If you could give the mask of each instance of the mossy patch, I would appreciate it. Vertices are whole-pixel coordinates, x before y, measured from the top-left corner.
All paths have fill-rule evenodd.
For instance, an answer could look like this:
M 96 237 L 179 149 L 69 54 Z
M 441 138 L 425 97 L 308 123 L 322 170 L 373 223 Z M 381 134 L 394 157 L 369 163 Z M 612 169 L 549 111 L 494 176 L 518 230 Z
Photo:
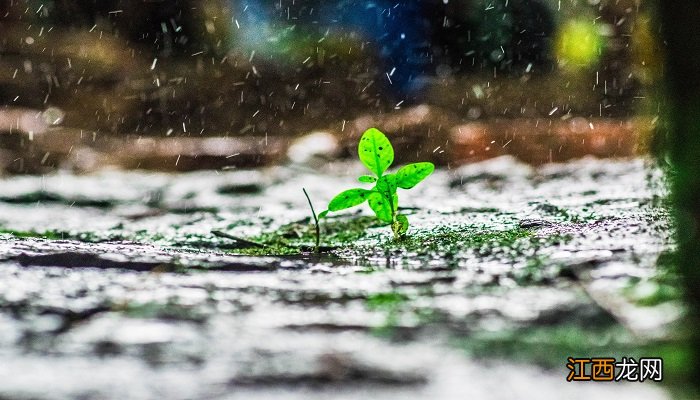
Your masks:
M 32 231 L 24 231 L 0 228 L 0 234 L 8 235 L 12 235 L 16 238 L 36 238 L 52 240 L 60 240 L 65 238 L 62 232 L 54 231 L 46 231 L 42 232 Z
M 355 244 L 345 250 L 346 255 L 355 255 L 359 257 L 377 257 L 383 255 L 405 255 L 417 260 L 424 259 L 442 259 L 450 266 L 461 259 L 473 257 L 484 258 L 497 257 L 504 260 L 513 261 L 519 258 L 535 254 L 539 248 L 546 246 L 554 246 L 568 240 L 566 236 L 555 235 L 547 237 L 539 237 L 533 231 L 516 227 L 508 229 L 493 229 L 487 226 L 459 225 L 455 226 L 441 226 L 429 229 L 415 229 L 410 232 L 410 236 L 398 241 L 384 239 L 376 245 L 362 244 Z
M 314 227 L 309 218 L 303 220 L 284 225 L 276 230 L 268 232 L 246 239 L 263 245 L 236 249 L 231 251 L 239 254 L 254 255 L 293 255 L 312 251 L 315 244 L 315 232 Z M 326 218 L 321 225 L 322 233 L 322 246 L 326 248 L 346 247 L 351 246 L 353 242 L 368 236 L 368 230 L 386 225 L 372 217 L 358 217 L 356 218 Z
M 534 365 L 553 370 L 561 370 L 563 380 L 567 374 L 567 358 L 612 357 L 619 361 L 623 357 L 639 359 L 643 357 L 661 357 L 664 362 L 664 382 L 672 384 L 685 381 L 690 370 L 691 361 L 688 346 L 682 339 L 644 342 L 634 337 L 619 324 L 612 322 L 608 324 L 596 324 L 590 325 L 570 324 L 551 326 L 537 326 L 491 332 L 478 332 L 466 338 L 452 340 L 454 345 L 466 352 L 469 356 L 486 359 L 501 359 Z
M 380 293 L 374 293 L 367 296 L 365 303 L 368 309 L 373 310 L 393 310 L 406 303 L 409 299 L 408 295 L 398 292 L 382 292 Z
M 387 338 L 400 339 L 412 330 L 417 331 L 432 321 L 433 315 L 432 309 L 421 307 L 417 307 L 411 301 L 421 298 L 431 297 L 434 295 L 431 290 L 425 291 L 419 291 L 410 295 L 406 293 L 394 290 L 396 291 L 372 293 L 367 296 L 365 300 L 365 306 L 368 310 L 382 314 L 384 318 L 383 322 L 372 329 L 372 333 L 377 336 Z M 409 326 L 402 326 L 402 321 L 405 318 L 412 322 Z
M 472 356 L 480 358 L 498 358 L 531 363 L 547 368 L 560 368 L 564 371 L 567 357 L 589 357 L 601 355 L 612 356 L 625 354 L 631 342 L 630 335 L 619 325 L 584 327 L 576 324 L 566 325 L 535 327 L 530 327 L 519 329 L 501 330 L 497 332 L 478 332 L 465 339 L 455 341 L 456 345 L 464 350 Z
M 670 251 L 666 251 L 661 253 L 657 259 L 657 264 L 658 268 L 653 275 L 647 278 L 643 279 L 635 277 L 631 279 L 623 292 L 628 299 L 640 306 L 646 306 L 651 307 L 672 301 L 680 301 L 684 298 L 682 290 L 683 284 L 677 270 L 677 253 Z
M 515 227 L 508 229 L 492 229 L 487 226 L 463 225 L 441 226 L 430 228 L 413 228 L 407 237 L 400 240 L 393 240 L 385 224 L 372 217 L 325 219 L 321 226 L 322 236 L 321 244 L 325 250 L 340 256 L 352 258 L 368 258 L 383 257 L 388 255 L 407 256 L 414 258 L 442 258 L 450 260 L 471 254 L 480 257 L 498 256 L 510 259 L 530 255 L 542 246 L 553 246 L 568 240 L 565 236 L 556 235 L 547 237 L 539 237 L 531 230 Z M 313 251 L 315 235 L 313 224 L 306 219 L 285 225 L 278 229 L 245 239 L 261 245 L 230 249 L 234 253 L 250 255 L 290 255 Z
M 561 222 L 568 222 L 577 224 L 581 223 L 594 222 L 599 218 L 585 206 L 582 210 L 582 213 L 578 213 L 546 202 L 537 205 L 537 209 L 555 218 Z
M 439 227 L 428 230 L 420 230 L 401 241 L 386 242 L 388 247 L 421 253 L 428 253 L 441 252 L 450 253 L 456 250 L 467 249 L 474 249 L 483 254 L 488 254 L 499 248 L 512 248 L 524 239 L 532 238 L 532 231 L 517 228 L 506 230 L 490 230 L 486 227 L 458 226 L 456 227 Z
M 552 284 L 558 279 L 563 277 L 570 278 L 575 278 L 572 271 L 568 268 L 560 263 L 554 262 L 546 256 L 537 254 L 527 259 L 524 267 L 512 271 L 508 275 L 515 280 L 518 284 L 523 286 L 528 285 L 547 285 Z

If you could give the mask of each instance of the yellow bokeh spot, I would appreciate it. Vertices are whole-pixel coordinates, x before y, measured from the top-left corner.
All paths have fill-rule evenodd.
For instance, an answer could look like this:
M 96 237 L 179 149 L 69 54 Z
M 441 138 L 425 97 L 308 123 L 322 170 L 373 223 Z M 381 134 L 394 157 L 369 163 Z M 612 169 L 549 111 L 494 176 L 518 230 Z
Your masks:
M 586 68 L 596 65 L 599 61 L 603 45 L 603 39 L 597 26 L 592 24 L 590 20 L 579 20 L 576 19 L 565 22 L 560 28 L 556 35 L 555 52 L 558 62 L 563 66 L 573 68 Z

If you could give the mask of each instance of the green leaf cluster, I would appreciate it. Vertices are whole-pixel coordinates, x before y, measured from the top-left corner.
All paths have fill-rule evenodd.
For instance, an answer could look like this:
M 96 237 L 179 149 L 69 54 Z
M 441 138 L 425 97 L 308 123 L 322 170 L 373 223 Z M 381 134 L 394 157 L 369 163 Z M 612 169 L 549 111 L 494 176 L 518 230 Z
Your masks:
M 385 173 L 394 161 L 394 151 L 390 141 L 382 132 L 375 128 L 371 128 L 364 132 L 358 144 L 358 155 L 360 160 L 366 168 L 375 175 L 362 175 L 357 180 L 362 183 L 375 183 L 372 189 L 355 188 L 344 191 L 333 198 L 330 202 L 327 209 L 319 214 L 319 218 L 323 218 L 330 212 L 338 211 L 356 206 L 367 202 L 378 219 L 390 224 L 395 238 L 404 237 L 409 227 L 408 217 L 398 213 L 399 203 L 397 188 L 411 189 L 434 172 L 434 165 L 429 162 L 422 162 L 410 164 L 402 167 L 395 173 Z

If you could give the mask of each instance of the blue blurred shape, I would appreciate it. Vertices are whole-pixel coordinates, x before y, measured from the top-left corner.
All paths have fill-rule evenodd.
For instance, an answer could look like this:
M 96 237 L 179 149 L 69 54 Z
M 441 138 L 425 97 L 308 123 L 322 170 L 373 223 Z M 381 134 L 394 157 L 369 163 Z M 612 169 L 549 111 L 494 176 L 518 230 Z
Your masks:
M 421 86 L 419 77 L 423 74 L 430 61 L 430 42 L 431 30 L 429 21 L 425 18 L 423 1 L 397 1 L 381 0 L 367 1 L 347 0 L 325 1 L 311 0 L 305 1 L 297 0 L 296 10 L 291 8 L 291 2 L 282 2 L 278 0 L 246 0 L 233 3 L 235 19 L 238 45 L 262 54 L 274 54 L 280 51 L 279 46 L 284 47 L 284 38 L 289 36 L 290 29 L 303 30 L 311 29 L 318 38 L 328 35 L 348 36 L 355 35 L 358 41 L 366 42 L 375 48 L 385 70 L 384 78 L 391 89 L 401 95 L 416 92 Z

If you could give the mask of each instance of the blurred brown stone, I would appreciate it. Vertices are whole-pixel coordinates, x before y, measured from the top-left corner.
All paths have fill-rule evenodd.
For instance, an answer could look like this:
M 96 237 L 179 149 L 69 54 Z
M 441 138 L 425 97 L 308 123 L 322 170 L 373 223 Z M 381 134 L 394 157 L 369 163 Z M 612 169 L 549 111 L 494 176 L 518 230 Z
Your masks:
M 640 144 L 640 138 L 653 127 L 648 119 L 586 119 L 579 116 L 568 120 L 538 118 L 530 119 L 496 120 L 485 122 L 476 122 L 459 125 L 452 129 L 450 135 L 450 157 L 453 162 L 458 164 L 477 161 L 507 154 L 513 155 L 525 162 L 536 165 L 551 162 L 559 162 L 590 155 L 601 157 L 627 157 L 636 155 L 644 151 Z
M 588 155 L 603 157 L 624 157 L 642 153 L 646 150 L 642 144 L 653 126 L 649 118 L 619 119 L 573 117 L 568 119 L 554 118 L 534 118 L 492 119 L 463 123 L 457 116 L 437 107 L 423 105 L 387 114 L 362 117 L 346 123 L 342 138 L 342 142 L 347 154 L 355 156 L 358 139 L 367 128 L 376 127 L 388 135 L 394 145 L 397 163 L 429 160 L 442 165 L 472 162 L 507 154 L 513 155 L 527 163 L 536 164 L 563 161 Z
M 12 132 L 14 131 L 28 133 L 40 133 L 45 131 L 49 125 L 45 119 L 42 111 L 38 110 L 13 107 L 6 107 L 4 108 L 0 108 L 0 132 Z
M 422 106 L 375 118 L 362 118 L 346 123 L 346 131 L 341 140 L 342 153 L 336 156 L 355 158 L 358 138 L 368 127 L 376 127 L 386 132 L 394 144 L 397 164 L 429 160 L 441 165 L 458 165 L 508 154 L 534 165 L 550 162 L 559 162 L 591 155 L 599 157 L 629 157 L 646 152 L 642 140 L 653 127 L 653 122 L 646 118 L 628 119 L 588 119 L 577 117 L 565 120 L 536 118 L 528 119 L 505 119 L 456 124 L 455 118 L 434 108 Z M 85 172 L 107 167 L 183 171 L 202 169 L 243 168 L 257 167 L 286 162 L 289 140 L 285 135 L 269 136 L 222 137 L 160 137 L 127 135 L 122 137 L 64 128 L 50 128 L 46 132 L 34 134 L 32 140 L 28 135 L 12 134 L 3 135 L 3 142 L 13 141 L 15 146 L 0 150 L 0 162 L 7 171 L 18 173 L 42 173 L 58 168 L 68 168 Z M 314 136 L 308 136 L 306 140 L 320 140 Z M 320 162 L 329 162 L 329 158 L 322 158 Z M 308 142 L 305 147 L 313 148 Z
M 280 162 L 285 158 L 286 140 L 279 137 L 249 136 L 245 137 L 170 137 L 162 138 L 127 136 L 120 137 L 60 128 L 34 135 L 33 140 L 23 137 L 21 149 L 15 151 L 13 162 L 6 163 L 6 168 L 9 172 L 20 173 L 39 173 L 46 172 L 59 168 L 67 168 L 82 172 L 89 172 L 109 167 L 131 169 L 147 169 L 169 171 L 184 171 L 206 169 L 248 168 L 264 166 Z

